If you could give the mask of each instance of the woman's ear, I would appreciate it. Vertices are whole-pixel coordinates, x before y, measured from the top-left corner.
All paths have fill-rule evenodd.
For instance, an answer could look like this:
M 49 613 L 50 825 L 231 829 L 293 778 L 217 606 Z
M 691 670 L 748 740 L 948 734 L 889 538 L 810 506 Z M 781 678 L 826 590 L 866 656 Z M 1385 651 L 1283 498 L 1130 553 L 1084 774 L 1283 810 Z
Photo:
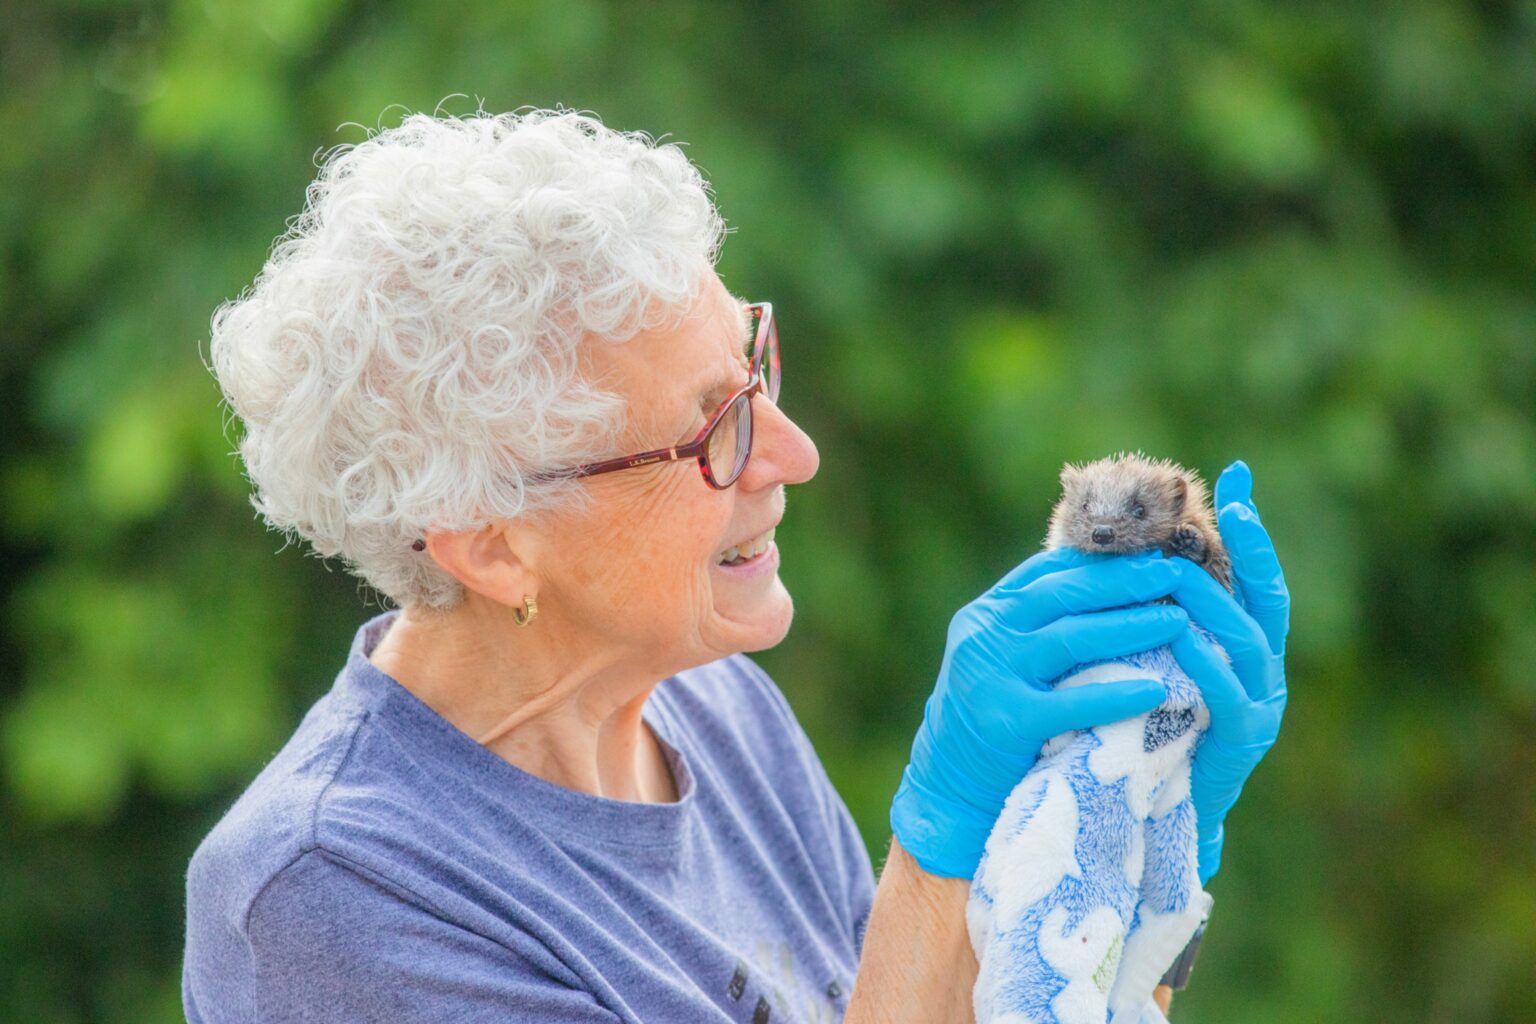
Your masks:
M 452 532 L 427 531 L 426 536 L 426 552 L 442 570 L 455 578 L 467 589 L 510 608 L 521 608 L 526 595 L 537 595 L 537 581 L 530 566 L 530 556 L 537 545 L 525 526 L 501 520 L 474 529 Z

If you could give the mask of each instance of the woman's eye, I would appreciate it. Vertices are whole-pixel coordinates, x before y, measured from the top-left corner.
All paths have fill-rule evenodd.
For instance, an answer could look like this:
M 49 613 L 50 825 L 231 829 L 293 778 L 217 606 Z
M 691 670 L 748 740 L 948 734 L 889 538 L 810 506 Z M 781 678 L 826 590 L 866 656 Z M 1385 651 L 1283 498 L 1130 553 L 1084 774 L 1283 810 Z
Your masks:
M 1137 504 L 1133 509 L 1133 515 L 1139 519 L 1145 517 L 1146 511 L 1145 506 L 1141 504 Z

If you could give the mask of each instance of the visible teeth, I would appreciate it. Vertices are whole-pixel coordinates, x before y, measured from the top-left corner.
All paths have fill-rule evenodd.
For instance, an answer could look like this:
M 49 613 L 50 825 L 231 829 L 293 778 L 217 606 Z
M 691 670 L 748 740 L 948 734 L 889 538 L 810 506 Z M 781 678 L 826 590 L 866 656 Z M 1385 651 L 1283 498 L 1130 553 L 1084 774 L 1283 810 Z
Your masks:
M 727 550 L 718 556 L 717 562 L 724 563 L 732 561 L 739 557 L 745 559 L 749 559 L 756 556 L 766 550 L 775 536 L 776 526 L 758 537 L 741 545 Z

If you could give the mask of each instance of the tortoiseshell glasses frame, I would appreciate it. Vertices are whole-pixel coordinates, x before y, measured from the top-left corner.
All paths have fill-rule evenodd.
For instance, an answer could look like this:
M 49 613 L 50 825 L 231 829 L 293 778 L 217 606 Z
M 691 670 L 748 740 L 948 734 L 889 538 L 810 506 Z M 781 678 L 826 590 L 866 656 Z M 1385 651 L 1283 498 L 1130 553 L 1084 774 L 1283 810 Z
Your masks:
M 748 303 L 746 308 L 755 319 L 748 382 L 724 400 L 692 442 L 606 460 L 539 475 L 546 479 L 587 477 L 671 461 L 696 459 L 706 484 L 715 489 L 726 489 L 736 481 L 744 470 L 751 452 L 753 430 L 751 398 L 760 391 L 776 404 L 780 385 L 780 361 L 777 332 L 771 303 Z M 732 439 L 714 435 L 728 423 L 733 423 L 736 432 L 732 463 L 721 474 L 711 462 L 711 451 L 716 441 L 726 442 Z M 415 551 L 425 550 L 425 541 L 417 540 L 411 545 Z
M 559 476 L 584 477 L 676 460 L 696 459 L 705 482 L 714 489 L 724 489 L 732 485 L 744 469 L 750 456 L 752 440 L 752 420 L 751 397 L 761 391 L 773 402 L 777 403 L 780 381 L 780 360 L 777 334 L 771 303 L 748 303 L 747 308 L 756 321 L 748 381 L 724 401 L 692 442 L 584 465 L 555 474 Z M 710 460 L 715 432 L 728 422 L 734 406 L 737 414 L 734 419 L 736 431 L 733 464 L 720 473 Z

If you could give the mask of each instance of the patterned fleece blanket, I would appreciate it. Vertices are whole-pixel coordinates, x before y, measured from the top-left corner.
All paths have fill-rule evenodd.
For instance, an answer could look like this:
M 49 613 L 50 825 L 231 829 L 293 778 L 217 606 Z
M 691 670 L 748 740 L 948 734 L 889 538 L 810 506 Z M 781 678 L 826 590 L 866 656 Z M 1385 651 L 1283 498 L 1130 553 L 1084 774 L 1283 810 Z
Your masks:
M 977 1024 L 1150 1024 L 1166 1020 L 1149 997 L 1207 914 L 1212 901 L 1198 880 L 1194 810 L 1190 798 L 1190 757 L 1210 718 L 1196 687 L 1165 648 L 1083 668 L 1057 682 L 1059 687 L 1137 678 L 1161 679 L 1168 686 L 1169 700 L 1147 715 L 1054 738 L 1009 798 L 989 838 L 968 898 L 967 924 L 980 969 L 973 995 Z

